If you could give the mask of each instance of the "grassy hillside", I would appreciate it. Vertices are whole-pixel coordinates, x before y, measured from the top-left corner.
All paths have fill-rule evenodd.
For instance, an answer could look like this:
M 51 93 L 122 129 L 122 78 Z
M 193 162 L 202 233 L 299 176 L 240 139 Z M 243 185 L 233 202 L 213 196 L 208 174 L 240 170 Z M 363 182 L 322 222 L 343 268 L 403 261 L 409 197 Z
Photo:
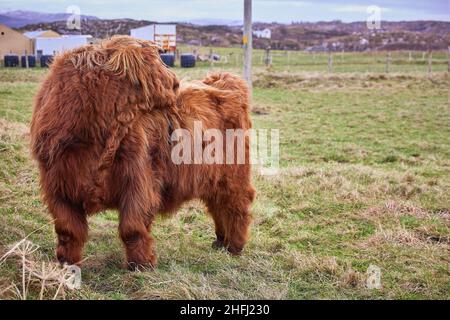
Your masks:
M 339 21 L 330 21 L 328 22 L 294 22 L 290 24 L 270 23 L 261 23 L 255 22 L 253 26 L 254 30 L 261 30 L 267 28 L 271 29 L 271 40 L 254 37 L 253 43 L 255 48 L 264 49 L 269 45 L 274 49 L 289 50 L 303 50 L 315 46 L 322 46 L 333 51 L 363 51 L 367 49 L 374 50 L 447 50 L 450 37 L 450 23 L 443 21 L 405 21 L 399 22 L 381 21 L 381 29 L 375 32 L 368 29 L 366 21 L 347 23 Z M 203 26 L 186 23 L 177 23 L 177 44 L 187 44 L 196 43 L 203 46 L 216 46 L 221 47 L 240 46 L 242 42 L 242 26 L 207 25 Z M 154 22 L 142 20 L 124 19 L 83 19 L 81 23 L 81 33 L 89 34 L 96 38 L 106 38 L 116 34 L 129 35 L 131 29 L 148 25 Z M 66 18 L 55 22 L 31 24 L 21 27 L 18 31 L 52 30 L 62 34 L 73 34 L 74 30 L 67 30 Z M 361 44 L 362 39 L 368 40 L 368 43 Z
M 117 212 L 106 212 L 90 218 L 90 240 L 86 247 L 81 290 L 66 293 L 66 297 L 83 299 L 240 298 L 309 299 L 313 298 L 354 299 L 431 298 L 448 299 L 450 286 L 450 138 L 450 107 L 448 99 L 449 77 L 447 73 L 435 73 L 429 76 L 421 73 L 396 74 L 360 73 L 348 72 L 336 75 L 299 72 L 300 68 L 283 73 L 275 68 L 272 72 L 257 67 L 255 78 L 253 120 L 256 128 L 280 128 L 281 168 L 277 176 L 259 176 L 256 171 L 253 178 L 258 194 L 252 210 L 254 217 L 251 239 L 242 256 L 235 259 L 224 252 L 211 249 L 210 245 L 214 237 L 213 222 L 205 213 L 201 203 L 187 203 L 175 218 L 157 220 L 154 227 L 159 264 L 156 270 L 132 273 L 123 269 L 124 255 L 117 233 Z M 32 98 L 46 70 L 8 70 L 0 68 L 0 257 L 14 243 L 36 230 L 28 239 L 40 246 L 35 263 L 54 260 L 55 237 L 50 219 L 40 200 L 36 165 L 29 159 L 28 134 Z M 22 290 L 21 262 L 11 256 L 0 264 L 0 298 L 17 297 L 12 283 Z M 382 289 L 368 290 L 365 285 L 367 268 L 372 264 L 382 268 Z M 212 69 L 208 63 L 196 69 L 175 71 L 184 79 L 199 79 Z M 39 298 L 41 285 L 34 282 L 29 285 L 28 298 Z M 46 298 L 54 297 L 56 288 L 49 288 L 41 294 Z M 228 66 L 227 70 L 239 72 L 238 68 Z

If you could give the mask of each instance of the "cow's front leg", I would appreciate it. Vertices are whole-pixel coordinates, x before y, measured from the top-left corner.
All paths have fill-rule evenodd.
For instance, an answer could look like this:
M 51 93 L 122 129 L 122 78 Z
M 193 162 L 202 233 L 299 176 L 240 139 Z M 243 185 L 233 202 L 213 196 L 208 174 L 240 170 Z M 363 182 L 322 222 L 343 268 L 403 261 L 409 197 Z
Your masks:
M 57 199 L 49 200 L 49 210 L 54 219 L 55 230 L 57 235 L 57 243 L 56 254 L 58 261 L 62 264 L 66 263 L 71 265 L 74 264 L 80 265 L 82 260 L 82 250 L 88 236 L 88 227 L 85 213 L 84 213 L 83 209 L 76 207 L 72 204 Z
M 129 270 L 136 270 L 142 268 L 155 268 L 157 260 L 153 246 L 153 240 L 150 235 L 151 223 L 147 220 L 152 220 L 145 217 L 140 214 L 128 212 L 125 210 L 120 213 L 119 233 L 125 247 L 127 260 L 127 266 Z

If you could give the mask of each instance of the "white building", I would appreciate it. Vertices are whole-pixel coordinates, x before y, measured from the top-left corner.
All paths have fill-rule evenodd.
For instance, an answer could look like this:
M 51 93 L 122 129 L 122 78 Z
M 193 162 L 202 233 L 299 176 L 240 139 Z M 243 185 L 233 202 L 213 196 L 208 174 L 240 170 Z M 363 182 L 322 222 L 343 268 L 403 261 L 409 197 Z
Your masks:
M 267 28 L 262 30 L 257 30 L 253 31 L 253 34 L 258 38 L 272 39 L 271 38 L 271 30 Z
M 155 42 L 157 44 L 167 51 L 176 51 L 176 25 L 170 24 L 153 24 L 150 25 L 130 30 L 130 35 L 133 37 L 151 41 Z
M 41 38 L 39 37 L 35 38 L 35 55 L 39 56 L 44 55 L 52 55 L 84 45 L 88 44 L 92 36 L 88 35 L 64 35 L 60 37 L 50 38 Z

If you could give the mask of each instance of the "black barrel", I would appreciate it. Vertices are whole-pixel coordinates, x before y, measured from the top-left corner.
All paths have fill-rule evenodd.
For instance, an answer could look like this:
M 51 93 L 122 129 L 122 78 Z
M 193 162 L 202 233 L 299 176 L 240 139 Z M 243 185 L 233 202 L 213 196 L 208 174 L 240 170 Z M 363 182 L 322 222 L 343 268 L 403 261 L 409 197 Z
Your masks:
M 170 53 L 164 53 L 160 55 L 161 59 L 165 64 L 168 67 L 174 67 L 175 61 L 175 55 Z
M 53 56 L 51 55 L 42 55 L 40 59 L 40 66 L 43 67 L 49 67 L 49 66 L 51 63 L 53 59 Z
M 186 68 L 188 68 L 195 67 L 196 61 L 196 59 L 194 55 L 192 54 L 182 54 L 180 58 L 180 63 L 181 67 Z
M 19 65 L 19 56 L 15 55 L 5 55 L 4 58 L 4 63 L 5 67 L 15 67 Z
M 28 63 L 28 67 L 35 67 L 36 65 L 36 57 L 31 55 L 29 55 L 28 57 L 27 55 Z M 22 56 L 21 59 L 21 65 L 24 69 L 26 66 L 26 56 Z

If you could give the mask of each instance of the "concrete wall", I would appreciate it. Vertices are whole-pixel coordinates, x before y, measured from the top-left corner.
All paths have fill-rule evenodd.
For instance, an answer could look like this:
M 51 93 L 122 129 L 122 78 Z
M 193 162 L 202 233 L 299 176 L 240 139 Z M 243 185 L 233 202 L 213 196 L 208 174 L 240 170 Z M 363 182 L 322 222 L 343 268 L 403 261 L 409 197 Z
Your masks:
M 150 41 L 154 41 L 154 25 L 151 25 L 143 27 L 130 30 L 130 34 L 132 37 Z
M 160 46 L 167 50 L 173 51 L 176 47 L 176 25 L 155 24 L 147 26 L 130 30 L 130 36 L 137 38 L 156 42 Z
M 166 35 L 176 35 L 176 25 L 170 25 L 158 24 L 156 25 L 155 26 L 155 34 Z
M 35 38 L 35 54 L 38 55 L 38 50 L 42 50 L 42 55 L 53 55 L 54 53 L 58 53 L 78 47 L 84 45 L 88 43 L 89 37 L 85 36 L 63 36 L 56 38 Z

